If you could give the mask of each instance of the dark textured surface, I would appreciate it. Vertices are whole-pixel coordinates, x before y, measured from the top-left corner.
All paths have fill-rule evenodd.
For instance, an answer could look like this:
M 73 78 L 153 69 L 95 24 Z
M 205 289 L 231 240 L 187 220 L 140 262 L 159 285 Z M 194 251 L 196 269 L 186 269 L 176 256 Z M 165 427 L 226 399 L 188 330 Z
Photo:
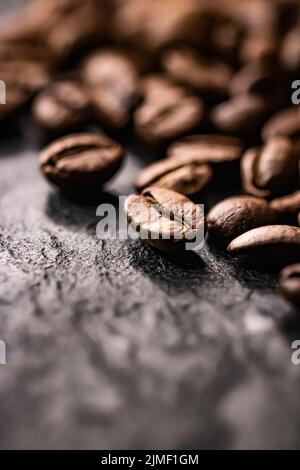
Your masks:
M 300 408 L 299 398 L 300 368 L 291 364 L 291 340 L 300 338 L 296 323 L 286 328 L 286 319 L 293 315 L 293 310 L 275 291 L 275 277 L 246 269 L 216 250 L 205 249 L 200 258 L 191 254 L 178 260 L 163 256 L 137 242 L 97 240 L 95 232 L 97 221 L 94 206 L 79 206 L 64 199 L 43 180 L 38 171 L 36 144 L 29 134 L 26 139 L 14 136 L 1 141 L 0 154 L 0 338 L 6 341 L 8 350 L 7 366 L 0 366 L 0 448 L 7 448 L 224 448 L 299 448 Z M 102 200 L 116 202 L 113 194 L 131 192 L 130 181 L 143 160 L 141 156 L 131 158 Z

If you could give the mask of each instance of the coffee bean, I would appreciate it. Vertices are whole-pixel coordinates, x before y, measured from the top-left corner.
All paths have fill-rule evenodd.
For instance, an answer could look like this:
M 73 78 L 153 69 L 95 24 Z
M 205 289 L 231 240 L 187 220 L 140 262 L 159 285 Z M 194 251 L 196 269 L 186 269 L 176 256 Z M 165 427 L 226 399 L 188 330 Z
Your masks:
M 83 87 L 75 80 L 61 80 L 51 84 L 37 96 L 34 102 L 32 110 L 34 118 L 40 127 L 54 133 L 64 131 L 70 130 L 83 123 L 89 118 L 89 101 L 86 93 Z
M 254 93 L 271 96 L 273 101 L 278 91 L 278 72 L 268 61 L 254 61 L 247 64 L 238 71 L 234 76 L 230 84 L 230 91 L 232 95 Z M 282 94 L 282 89 L 279 90 Z
M 284 297 L 288 300 L 295 305 L 300 308 L 300 264 L 294 264 L 289 266 L 282 270 L 279 280 L 279 288 Z
M 195 135 L 186 137 L 173 143 L 168 149 L 167 154 L 169 158 L 175 158 L 187 163 L 209 163 L 215 166 L 217 166 L 230 163 L 239 162 L 243 152 L 244 144 L 239 138 L 228 136 L 218 135 Z
M 217 241 L 221 243 L 227 244 L 240 235 L 252 229 L 257 227 L 276 224 L 277 220 L 276 214 L 267 202 L 263 199 L 250 196 L 234 196 L 226 199 L 220 202 L 211 209 L 207 217 L 208 229 L 210 235 Z
M 168 252 L 172 252 L 185 249 L 187 242 L 203 241 L 205 233 L 205 218 L 199 207 L 186 197 L 173 191 L 161 188 L 151 187 L 144 190 L 142 195 L 133 195 L 128 197 L 125 204 L 125 210 L 128 221 L 141 238 L 154 247 L 160 250 Z
M 33 95 L 48 83 L 49 79 L 49 75 L 43 65 L 37 63 L 25 62 L 13 62 L 5 62 L 0 63 L 0 78 L 4 81 L 6 89 L 6 104 L 0 105 L 0 120 L 4 120 L 11 117 L 25 105 L 26 105 Z
M 113 49 L 98 50 L 88 57 L 83 67 L 83 80 L 90 92 L 91 99 L 97 116 L 107 125 L 115 127 L 123 127 L 128 123 L 132 112 L 139 100 L 139 76 L 140 74 L 137 62 L 134 58 L 124 51 Z
M 179 1 L 169 0 L 129 0 L 125 2 L 121 2 L 114 17 L 113 32 L 116 38 L 122 41 L 128 42 L 151 53 L 155 52 L 166 46 L 175 42 L 185 42 L 198 45 L 206 37 L 207 29 L 207 18 L 203 6 L 200 2 L 192 0 Z
M 211 116 L 211 121 L 218 131 L 226 133 L 235 134 L 246 137 L 253 136 L 260 128 L 269 110 L 268 102 L 261 96 L 253 94 L 241 94 L 233 97 L 229 100 L 218 105 L 212 109 Z
M 196 194 L 203 190 L 211 181 L 213 176 L 213 172 L 210 166 L 205 164 L 191 163 L 188 164 L 178 159 L 164 159 L 147 167 L 140 172 L 135 180 L 135 187 L 139 192 L 146 188 L 146 187 L 153 186 L 169 189 L 187 196 L 191 196 Z
M 289 224 L 295 225 L 297 221 L 298 214 L 300 211 L 300 191 L 295 191 L 297 192 L 278 198 L 272 200 L 270 204 L 273 210 L 277 213 L 280 218 L 282 222 L 291 223 Z
M 300 110 L 299 106 L 291 106 L 280 111 L 271 117 L 267 122 L 263 128 L 262 133 L 262 137 L 265 141 L 275 136 L 283 136 L 288 137 L 292 139 L 300 138 Z
M 144 140 L 151 143 L 158 144 L 175 138 L 190 132 L 200 124 L 203 118 L 203 105 L 201 100 L 189 92 L 186 88 L 177 85 L 164 76 L 154 75 L 145 78 L 142 83 L 144 101 L 134 114 L 134 122 L 136 131 L 139 137 Z
M 261 197 L 270 197 L 277 194 L 283 194 L 294 188 L 298 180 L 298 164 L 299 158 L 295 153 L 291 141 L 283 137 L 274 137 L 268 141 L 264 147 L 251 149 L 246 152 L 241 161 L 241 175 L 244 190 L 250 194 Z
M 272 62 L 276 60 L 278 49 L 279 43 L 279 39 L 277 33 L 272 29 L 266 29 L 262 28 L 258 30 L 256 29 L 249 32 L 246 37 L 242 43 L 240 50 L 240 59 L 242 63 L 247 64 L 263 61 Z
M 186 46 L 179 46 L 168 49 L 164 52 L 161 59 L 162 68 L 170 77 L 179 83 L 191 87 L 194 91 L 198 93 L 206 100 L 219 100 L 228 96 L 228 85 L 232 76 L 232 71 L 228 66 L 220 62 L 202 57 L 197 51 L 190 47 Z
M 103 135 L 87 134 L 73 134 L 57 140 L 48 146 L 41 152 L 39 161 L 41 170 L 48 180 L 58 186 L 64 191 L 70 193 L 77 193 L 83 197 L 88 193 L 92 193 L 98 191 L 118 171 L 122 163 L 124 156 L 124 152 L 121 146 L 111 139 Z
M 300 32 L 298 27 L 288 32 L 289 33 L 285 37 L 281 47 L 280 57 L 281 63 L 284 69 L 291 73 L 298 73 L 300 66 Z
M 256 262 L 260 265 L 270 269 L 281 267 L 300 260 L 300 228 L 283 225 L 273 225 L 256 228 L 244 233 L 232 241 L 227 248 L 228 252 L 232 254 L 242 255 L 246 255 Z

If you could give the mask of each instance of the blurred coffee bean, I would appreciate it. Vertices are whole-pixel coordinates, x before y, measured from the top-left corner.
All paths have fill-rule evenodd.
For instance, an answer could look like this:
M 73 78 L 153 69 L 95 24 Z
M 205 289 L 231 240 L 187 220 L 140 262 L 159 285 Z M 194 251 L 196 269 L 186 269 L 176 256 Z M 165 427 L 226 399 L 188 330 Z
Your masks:
M 167 252 L 173 252 L 186 249 L 187 242 L 203 242 L 205 234 L 205 218 L 200 208 L 189 199 L 182 195 L 164 188 L 151 187 L 144 190 L 143 195 L 133 195 L 128 197 L 125 204 L 125 210 L 129 224 L 138 233 L 142 239 L 155 248 Z
M 32 112 L 37 124 L 42 128 L 53 133 L 70 130 L 83 123 L 88 119 L 90 114 L 89 101 L 85 90 L 80 83 L 74 80 L 61 80 L 51 84 L 37 96 L 33 104 Z
M 203 119 L 203 105 L 201 99 L 189 92 L 189 90 L 174 83 L 166 77 L 158 75 L 152 75 L 146 77 L 142 82 L 142 92 L 144 99 L 141 105 L 135 112 L 134 117 L 135 130 L 140 138 L 148 142 L 156 144 L 162 143 L 188 133 L 192 131 L 200 125 Z
M 280 53 L 281 64 L 286 71 L 296 74 L 300 72 L 300 25 L 298 27 L 288 32 L 283 41 Z
M 172 43 L 181 41 L 199 45 L 205 39 L 208 26 L 204 5 L 197 0 L 186 0 L 182 1 L 164 0 L 128 0 L 122 3 L 121 2 L 114 19 L 113 31 L 116 38 L 122 41 L 128 42 L 138 47 L 149 51 L 154 52 Z
M 267 121 L 262 130 L 262 137 L 265 141 L 275 136 L 284 136 L 289 138 L 294 139 L 300 138 L 300 106 L 292 106 L 279 111 L 275 114 Z
M 271 66 L 271 64 L 265 61 L 255 61 L 247 64 L 238 71 L 234 76 L 230 84 L 230 91 L 232 95 L 252 93 L 260 94 L 272 100 L 272 105 L 275 106 L 281 102 L 284 94 L 282 90 L 280 79 L 280 71 L 275 67 Z
M 280 42 L 277 34 L 273 30 L 263 29 L 258 30 L 254 29 L 248 33 L 242 43 L 239 55 L 240 55 L 240 61 L 245 64 L 258 61 L 271 62 L 276 62 L 278 54 L 278 50 Z
M 228 252 L 232 254 L 242 255 L 246 255 L 253 261 L 257 263 L 261 266 L 267 269 L 281 268 L 291 263 L 300 261 L 300 228 L 284 225 L 268 225 L 270 226 L 256 228 L 244 233 L 232 241 L 227 248 Z
M 221 132 L 238 135 L 244 137 L 250 137 L 256 134 L 259 130 L 269 111 L 269 105 L 266 99 L 262 96 L 254 94 L 241 94 L 233 97 L 229 100 L 218 105 L 211 110 L 211 120 L 216 129 Z
M 83 66 L 82 76 L 90 95 L 93 106 L 97 115 L 106 125 L 114 127 L 123 127 L 128 123 L 132 112 L 139 100 L 139 68 L 137 62 L 132 55 L 124 51 L 113 49 L 103 49 L 95 52 L 87 58 Z
M 278 286 L 280 291 L 285 298 L 299 308 L 300 308 L 300 263 L 296 263 L 298 264 L 293 264 L 283 269 L 280 274 L 279 282 Z
M 208 229 L 210 235 L 217 241 L 223 244 L 227 244 L 240 235 L 254 228 L 262 226 L 277 224 L 277 217 L 275 212 L 264 199 L 244 195 L 238 196 L 230 197 L 220 202 L 211 209 L 207 217 Z
M 219 100 L 228 96 L 228 85 L 232 76 L 232 71 L 228 66 L 221 62 L 201 56 L 196 50 L 187 46 L 179 46 L 168 49 L 164 52 L 161 58 L 161 64 L 164 71 L 173 79 L 179 83 L 189 86 L 202 96 L 206 100 Z
M 270 204 L 272 208 L 276 211 L 282 222 L 289 223 L 293 225 L 297 224 L 298 213 L 300 212 L 300 190 L 293 193 L 279 198 L 277 198 L 272 200 Z
M 225 164 L 235 163 L 240 161 L 243 152 L 244 146 L 243 142 L 238 138 L 229 136 L 217 135 L 192 135 L 179 140 L 170 145 L 167 152 L 168 157 L 172 159 L 177 159 L 183 162 L 190 163 L 207 163 L 212 164 L 216 168 Z
M 57 186 L 63 191 L 83 198 L 87 195 L 100 190 L 105 183 L 114 176 L 116 172 L 120 169 L 124 156 L 123 148 L 118 143 L 104 135 L 86 134 L 72 134 L 54 141 L 41 152 L 39 160 L 41 170 L 46 178 L 51 182 Z
M 199 164 L 195 162 L 187 163 L 183 162 L 179 159 L 167 159 L 156 162 L 142 170 L 135 179 L 135 187 L 140 192 L 150 186 L 154 186 L 172 190 L 187 196 L 191 196 L 196 194 L 203 190 L 211 181 L 213 176 L 212 168 L 206 164 Z
M 0 62 L 0 74 L 1 80 L 5 83 L 6 93 L 6 104 L 0 105 L 0 119 L 3 120 L 10 117 L 20 110 L 23 106 L 27 104 L 34 94 L 44 87 L 49 81 L 49 77 L 48 72 L 42 64 L 33 62 L 12 61 L 10 62 Z
M 298 181 L 299 175 L 298 165 L 299 157 L 294 152 L 292 143 L 289 139 L 282 137 L 275 137 L 268 140 L 264 147 L 260 148 L 253 148 L 248 150 L 244 155 L 241 161 L 241 175 L 243 187 L 247 193 L 260 197 L 271 197 L 272 195 L 281 194 L 291 191 Z

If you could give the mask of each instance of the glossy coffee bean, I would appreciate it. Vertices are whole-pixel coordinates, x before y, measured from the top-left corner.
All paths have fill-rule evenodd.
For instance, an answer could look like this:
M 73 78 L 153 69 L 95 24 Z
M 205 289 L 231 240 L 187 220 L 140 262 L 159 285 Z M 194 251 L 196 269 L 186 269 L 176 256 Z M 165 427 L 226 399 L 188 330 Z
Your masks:
M 154 186 L 172 190 L 184 195 L 189 196 L 195 195 L 204 189 L 211 181 L 213 176 L 212 167 L 206 164 L 190 163 L 183 162 L 178 159 L 167 159 L 169 158 L 156 162 L 142 170 L 135 179 L 135 187 L 140 192 L 147 187 Z
M 294 262 L 300 261 L 300 228 L 284 225 L 270 225 L 272 226 L 259 227 L 242 234 L 231 242 L 227 249 L 229 253 L 239 255 L 247 255 L 251 260 L 256 262 L 267 269 L 276 268 L 280 268 Z
M 273 115 L 267 122 L 264 126 L 262 130 L 262 137 L 265 141 L 275 136 L 282 136 L 287 137 L 292 139 L 296 139 L 300 137 L 300 106 L 292 106 L 279 111 Z
M 283 269 L 280 275 L 279 282 L 279 287 L 280 291 L 285 298 L 299 308 L 300 308 L 300 264 L 293 264 Z
M 273 62 L 277 59 L 278 49 L 280 43 L 279 38 L 277 32 L 272 29 L 266 29 L 262 28 L 258 30 L 254 29 L 247 34 L 244 40 L 241 45 L 239 53 L 240 59 L 242 63 L 247 64 L 253 63 L 261 61 L 269 61 Z
M 162 188 L 151 187 L 144 190 L 142 195 L 133 195 L 128 197 L 125 204 L 125 210 L 129 224 L 140 236 L 145 241 L 152 246 L 160 250 L 168 252 L 173 252 L 185 249 L 187 242 L 192 242 L 200 238 L 199 242 L 201 243 L 205 234 L 205 218 L 199 207 L 186 197 L 173 191 Z
M 294 193 L 277 198 L 272 200 L 270 204 L 275 211 L 283 222 L 291 223 L 291 224 L 295 225 L 297 220 L 298 214 L 300 211 L 300 191 L 293 192 Z
M 139 68 L 137 62 L 129 53 L 116 49 L 103 49 L 95 52 L 87 58 L 83 66 L 82 76 L 90 95 L 93 106 L 96 114 L 106 125 L 114 127 L 123 127 L 129 122 L 132 112 L 139 100 Z
M 300 69 L 300 31 L 298 27 L 294 29 L 289 31 L 285 37 L 281 47 L 280 58 L 282 67 L 286 70 L 291 73 L 298 73 Z
M 260 197 L 270 197 L 277 194 L 283 194 L 293 189 L 298 180 L 298 162 L 299 158 L 294 151 L 292 143 L 289 139 L 282 137 L 274 137 L 268 141 L 264 147 L 251 149 L 246 152 L 241 161 L 241 175 L 244 190 L 248 193 Z
M 143 80 L 142 87 L 144 99 L 141 105 L 136 111 L 134 115 L 134 124 L 137 135 L 142 139 L 148 142 L 156 144 L 171 140 L 188 133 L 201 124 L 203 117 L 203 105 L 201 99 L 191 93 L 185 88 L 174 83 L 166 77 L 158 75 L 152 75 L 147 77 Z
M 253 196 L 238 196 L 230 197 L 220 202 L 210 210 L 207 216 L 208 230 L 210 235 L 217 241 L 223 244 L 227 244 L 240 235 L 252 229 L 257 227 L 275 224 L 278 220 L 275 212 L 265 200 Z
M 168 158 L 185 158 L 188 163 L 193 161 L 201 163 L 221 164 L 222 163 L 239 161 L 242 155 L 244 146 L 242 141 L 238 138 L 229 136 L 217 135 L 195 135 L 186 137 L 175 142 L 168 147 Z
M 34 102 L 32 110 L 34 118 L 39 126 L 44 129 L 55 133 L 69 130 L 85 122 L 89 117 L 90 113 L 88 96 L 84 88 L 76 80 L 61 80 L 51 84 L 37 96 Z
M 46 178 L 61 189 L 69 193 L 76 193 L 84 197 L 86 193 L 92 193 L 98 190 L 110 179 L 114 176 L 121 166 L 124 156 L 124 152 L 122 148 L 118 143 L 103 135 L 87 134 L 73 134 L 57 140 L 48 146 L 41 152 L 39 160 L 41 170 Z
M 161 59 L 162 69 L 173 79 L 182 84 L 190 87 L 202 96 L 205 100 L 218 100 L 228 96 L 228 88 L 232 75 L 231 69 L 223 63 L 216 60 L 208 59 L 202 56 L 193 48 L 186 46 L 179 46 L 168 49 L 164 52 Z
M 247 137 L 253 136 L 260 128 L 269 110 L 269 106 L 266 100 L 263 96 L 252 94 L 241 94 L 233 97 L 229 100 L 218 105 L 212 109 L 211 116 L 211 120 L 216 129 L 221 132 Z

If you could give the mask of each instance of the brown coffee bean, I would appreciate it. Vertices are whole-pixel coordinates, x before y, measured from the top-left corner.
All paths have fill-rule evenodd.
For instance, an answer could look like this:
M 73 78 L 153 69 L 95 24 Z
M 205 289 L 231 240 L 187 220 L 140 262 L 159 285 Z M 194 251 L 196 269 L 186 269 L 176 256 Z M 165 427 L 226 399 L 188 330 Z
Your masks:
M 300 106 L 291 106 L 280 111 L 274 115 L 269 119 L 265 125 L 262 130 L 262 137 L 265 141 L 275 136 L 283 136 L 295 139 L 300 137 Z
M 274 137 L 268 141 L 264 147 L 260 149 L 256 148 L 248 150 L 243 157 L 241 161 L 241 174 L 243 187 L 246 192 L 261 197 L 270 197 L 277 194 L 283 194 L 293 189 L 298 180 L 298 165 L 299 157 L 295 154 L 291 141 L 283 137 Z
M 294 264 L 289 266 L 282 270 L 279 280 L 279 288 L 283 296 L 288 300 L 295 305 L 300 308 L 300 264 Z
M 124 156 L 124 152 L 121 145 L 104 135 L 86 134 L 73 134 L 57 140 L 48 146 L 41 152 L 39 160 L 41 169 L 46 178 L 66 192 L 80 194 L 84 197 L 86 193 L 92 193 L 98 191 L 118 171 L 122 163 Z
M 240 51 L 240 59 L 242 63 L 247 64 L 262 61 L 275 61 L 278 53 L 278 49 L 280 42 L 277 33 L 272 29 L 268 29 L 262 28 L 258 30 L 254 29 L 249 32 L 246 37 L 242 43 Z
M 270 226 L 256 228 L 241 235 L 232 241 L 229 245 L 227 249 L 231 254 L 239 254 L 249 256 L 252 260 L 269 269 L 281 267 L 300 260 L 300 228 L 283 225 L 272 225 Z
M 281 64 L 286 71 L 293 73 L 297 73 L 300 69 L 300 31 L 299 27 L 289 31 L 285 37 L 281 47 L 280 58 Z
M 140 107 L 136 111 L 134 115 L 134 122 L 136 131 L 139 137 L 146 141 L 156 144 L 172 139 L 190 132 L 200 124 L 203 118 L 203 105 L 201 100 L 197 97 L 193 95 L 185 88 L 175 84 L 164 76 L 152 75 L 144 79 L 142 85 L 144 100 Z
M 106 38 L 108 24 L 107 13 L 104 7 L 104 2 L 95 2 L 95 0 L 85 0 L 83 3 L 81 0 L 63 1 L 60 7 L 58 4 L 52 8 L 52 12 L 49 12 L 46 22 L 44 32 L 47 39 L 47 43 L 57 56 L 62 59 L 71 55 L 78 55 L 79 52 L 89 50 L 91 46 L 100 44 L 102 40 Z
M 33 95 L 47 84 L 49 80 L 49 76 L 45 68 L 41 64 L 28 62 L 2 62 L 0 65 L 0 78 L 4 81 L 6 90 L 6 104 L 0 105 L 0 120 L 4 120 L 11 117 L 13 115 L 22 107 L 27 104 L 30 99 Z
M 164 52 L 161 59 L 162 68 L 170 77 L 179 83 L 190 87 L 200 94 L 204 99 L 213 100 L 219 99 L 228 96 L 228 85 L 232 76 L 232 71 L 228 66 L 220 62 L 203 57 L 194 49 L 187 46 L 179 46 L 168 49 Z
M 200 2 L 193 0 L 178 1 L 170 0 L 129 0 L 125 2 L 121 2 L 114 18 L 113 32 L 116 38 L 135 45 L 148 51 L 154 52 L 166 46 L 175 42 L 186 42 L 194 44 L 199 44 L 205 38 L 207 30 L 207 20 L 203 6 Z
M 187 163 L 208 163 L 217 166 L 230 163 L 239 162 L 243 152 L 244 144 L 239 138 L 228 136 L 218 135 L 195 135 L 186 137 L 173 143 L 168 149 L 167 154 L 169 158 L 175 158 Z
M 139 77 L 140 73 L 136 60 L 126 52 L 115 49 L 103 49 L 95 52 L 87 58 L 83 68 L 83 80 L 90 92 L 91 100 L 97 115 L 107 125 L 115 127 L 123 127 L 128 123 L 132 112 L 139 100 Z
M 213 176 L 213 172 L 210 166 L 205 164 L 190 163 L 188 164 L 184 163 L 178 159 L 164 159 L 147 167 L 140 172 L 135 180 L 135 187 L 139 192 L 150 186 L 154 186 L 172 190 L 179 193 L 187 196 L 191 196 L 196 194 L 203 190 L 210 182 Z
M 242 234 L 252 229 L 257 227 L 276 224 L 277 220 L 277 217 L 275 212 L 265 200 L 250 196 L 234 196 L 223 200 L 211 209 L 207 217 L 208 229 L 210 235 L 219 242 L 227 244 Z
M 40 127 L 52 132 L 59 132 L 69 130 L 87 121 L 89 114 L 89 100 L 83 87 L 76 80 L 61 80 L 51 84 L 37 96 L 34 102 L 32 110 L 34 118 Z
M 230 91 L 232 95 L 252 93 L 262 94 L 271 96 L 274 100 L 274 95 L 278 90 L 277 89 L 278 71 L 273 68 L 268 61 L 255 61 L 247 64 L 238 71 L 234 76 L 230 84 Z
M 226 133 L 235 134 L 246 137 L 251 136 L 259 130 L 269 110 L 269 106 L 266 100 L 261 96 L 253 94 L 241 94 L 233 97 L 229 100 L 218 105 L 212 109 L 211 116 L 211 121 L 218 131 Z
M 283 222 L 290 223 L 295 226 L 297 220 L 298 214 L 300 211 L 300 190 L 293 193 L 279 198 L 277 198 L 272 200 L 270 204 L 275 211 Z
M 187 242 L 199 244 L 203 242 L 205 234 L 205 218 L 199 207 L 186 197 L 173 191 L 162 188 L 151 187 L 144 190 L 143 195 L 133 195 L 128 197 L 125 204 L 125 210 L 128 221 L 136 232 L 139 233 L 140 237 L 152 246 L 160 250 L 168 252 L 172 252 L 185 249 Z

